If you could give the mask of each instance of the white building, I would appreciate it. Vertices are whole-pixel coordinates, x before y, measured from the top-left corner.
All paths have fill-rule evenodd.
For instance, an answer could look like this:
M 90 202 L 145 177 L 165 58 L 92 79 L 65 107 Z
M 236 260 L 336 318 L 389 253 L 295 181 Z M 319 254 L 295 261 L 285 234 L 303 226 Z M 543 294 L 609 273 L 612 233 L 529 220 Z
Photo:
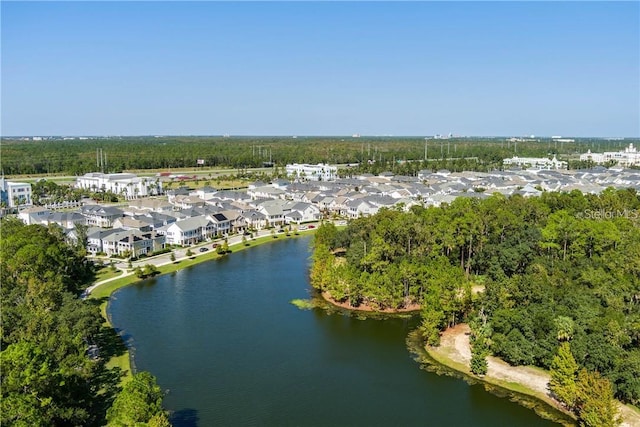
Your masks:
M 154 231 L 142 232 L 138 230 L 110 229 L 111 230 L 95 229 L 90 229 L 87 233 L 87 251 L 91 254 L 104 253 L 108 255 L 121 255 L 128 254 L 134 257 L 142 255 L 147 255 L 155 251 L 163 249 L 165 242 L 165 236 L 159 234 Z
M 513 158 L 507 159 L 503 159 L 503 166 L 516 166 L 523 167 L 532 168 L 540 170 L 563 169 L 567 169 L 568 165 L 566 161 L 558 161 L 555 155 L 552 159 L 544 158 L 536 158 L 520 157 L 514 156 Z
M 46 220 L 51 213 L 51 211 L 45 208 L 35 206 L 21 210 L 18 216 L 26 225 L 39 224 Z
M 158 233 L 166 236 L 166 244 L 175 245 L 188 245 L 197 243 L 210 238 L 216 233 L 216 225 L 209 219 L 204 216 L 197 216 L 187 219 L 181 220 L 159 228 Z
M 88 173 L 76 179 L 76 187 L 90 190 L 95 192 L 104 191 L 109 191 L 115 194 L 124 196 L 127 199 L 135 199 L 135 198 L 161 194 L 162 192 L 162 182 L 158 179 L 138 177 L 135 174 L 125 173 L 103 174 L 105 173 L 93 172 L 95 173 Z
M 0 200 L 4 205 L 5 207 L 14 208 L 19 208 L 25 206 L 32 206 L 32 194 L 31 185 L 27 183 L 23 183 L 6 181 L 4 177 L 0 177 Z
M 627 166 L 640 165 L 640 152 L 630 143 L 623 151 L 598 153 L 591 153 L 591 150 L 580 156 L 580 161 L 591 161 L 597 164 L 604 164 L 613 161 L 622 166 Z
M 307 164 L 289 164 L 285 166 L 287 175 L 296 179 L 314 181 L 334 181 L 337 177 L 337 167 L 324 164 L 311 165 Z

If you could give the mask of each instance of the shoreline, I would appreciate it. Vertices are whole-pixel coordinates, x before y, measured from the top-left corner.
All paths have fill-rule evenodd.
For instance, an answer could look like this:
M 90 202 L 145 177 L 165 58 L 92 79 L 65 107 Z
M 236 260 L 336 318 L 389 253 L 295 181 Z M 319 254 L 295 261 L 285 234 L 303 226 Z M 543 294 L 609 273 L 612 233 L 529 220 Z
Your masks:
M 235 248 L 232 253 L 221 255 L 214 251 L 210 251 L 200 255 L 186 256 L 167 263 L 159 264 L 158 268 L 160 272 L 156 277 L 171 273 L 205 262 L 222 258 L 237 252 L 262 245 L 266 243 L 302 237 L 314 234 L 317 229 L 299 231 L 299 234 L 281 235 L 275 238 L 269 234 L 247 241 L 248 245 L 243 244 L 241 240 L 234 242 L 229 242 L 229 248 Z M 105 323 L 117 333 L 108 314 L 108 305 L 114 292 L 120 289 L 149 279 L 140 279 L 132 272 L 124 270 L 121 275 L 95 283 L 89 286 L 85 292 L 88 299 L 103 300 L 99 307 Z M 128 347 L 125 353 L 119 356 L 115 356 L 106 361 L 105 365 L 110 368 L 119 367 L 123 374 L 122 381 L 131 377 L 135 370 L 131 358 L 131 352 Z
M 421 308 L 419 304 L 411 304 L 407 307 L 400 309 L 395 309 L 387 308 L 382 310 L 373 308 L 365 304 L 361 304 L 360 306 L 356 307 L 351 306 L 347 301 L 342 303 L 337 301 L 331 297 L 328 291 L 318 292 L 326 302 L 336 307 L 348 310 L 376 314 L 392 314 L 411 313 L 420 311 Z
M 468 336 L 468 325 L 460 324 L 443 331 L 440 347 L 422 346 L 422 350 L 431 358 L 433 362 L 458 374 L 465 380 L 483 384 L 487 391 L 499 395 L 490 388 L 494 387 L 513 395 L 522 395 L 534 400 L 560 414 L 564 415 L 565 419 L 560 421 L 553 413 L 546 412 L 541 408 L 518 399 L 510 399 L 535 411 L 540 416 L 565 425 L 576 425 L 573 415 L 564 410 L 559 403 L 550 397 L 546 390 L 549 374 L 541 368 L 531 367 L 512 367 L 497 357 L 488 356 L 489 370 L 486 376 L 479 377 L 471 373 L 469 368 L 470 352 Z M 121 288 L 132 285 L 147 279 L 139 279 L 132 273 L 124 272 L 120 275 L 91 285 L 90 299 L 106 299 L 100 306 L 103 317 L 108 325 L 115 330 L 107 313 L 107 307 L 114 292 Z M 324 301 L 332 306 L 349 311 L 376 314 L 399 314 L 414 313 L 420 310 L 418 303 L 399 310 L 390 309 L 377 310 L 365 305 L 353 308 L 348 302 L 340 303 L 334 300 L 328 292 L 318 292 Z M 159 266 L 160 273 L 156 277 L 229 255 L 220 255 L 214 252 L 209 252 L 200 256 L 184 257 L 170 263 Z M 259 246 L 268 242 L 302 237 L 313 234 L 316 229 L 302 231 L 289 236 L 281 235 L 276 238 L 266 235 L 249 241 L 249 246 L 244 246 L 240 240 L 228 245 L 235 248 L 234 252 Z M 129 347 L 123 355 L 111 358 L 105 364 L 110 367 L 120 367 L 124 374 L 121 381 L 126 380 L 132 376 L 134 368 Z M 640 412 L 637 408 L 619 403 L 619 415 L 622 420 L 620 427 L 629 427 L 640 426 Z M 495 368 L 504 373 L 510 371 L 521 374 L 513 376 L 495 376 Z M 537 387 L 526 380 L 528 376 L 538 378 Z M 542 384 L 540 378 L 546 378 Z
M 512 366 L 497 357 L 491 356 L 487 357 L 488 367 L 487 374 L 481 377 L 475 375 L 470 371 L 469 364 L 471 357 L 469 338 L 470 328 L 465 324 L 459 324 L 444 331 L 441 338 L 441 344 L 437 347 L 423 345 L 423 350 L 437 363 L 471 380 L 483 384 L 488 391 L 492 386 L 500 388 L 512 393 L 519 394 L 535 399 L 560 414 L 564 414 L 565 420 L 554 419 L 553 414 L 546 412 L 541 408 L 533 408 L 538 415 L 566 425 L 576 425 L 575 416 L 569 412 L 556 400 L 549 395 L 547 387 L 550 376 L 548 372 L 541 368 L 530 366 Z M 635 427 L 640 426 L 640 412 L 633 407 L 618 402 L 619 410 L 618 414 L 622 421 L 620 427 Z

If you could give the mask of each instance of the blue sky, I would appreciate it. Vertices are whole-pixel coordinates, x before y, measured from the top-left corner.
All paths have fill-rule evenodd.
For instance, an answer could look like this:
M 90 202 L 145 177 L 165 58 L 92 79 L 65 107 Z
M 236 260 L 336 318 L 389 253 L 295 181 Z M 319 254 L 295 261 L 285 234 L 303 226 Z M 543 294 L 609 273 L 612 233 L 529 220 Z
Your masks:
M 486 135 L 640 136 L 640 2 L 102 2 L 2 2 L 1 135 L 354 135 L 431 135 L 435 134 Z

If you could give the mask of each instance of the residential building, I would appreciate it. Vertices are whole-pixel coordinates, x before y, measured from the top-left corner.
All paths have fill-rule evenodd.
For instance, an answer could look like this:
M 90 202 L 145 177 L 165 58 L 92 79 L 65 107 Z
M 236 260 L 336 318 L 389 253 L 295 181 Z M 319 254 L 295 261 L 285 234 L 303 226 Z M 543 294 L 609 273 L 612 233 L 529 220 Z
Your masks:
M 515 156 L 510 159 L 503 159 L 503 166 L 510 166 L 527 167 L 540 170 L 545 169 L 567 169 L 568 165 L 566 161 L 561 161 L 557 160 L 555 154 L 552 159 L 544 158 L 537 158 L 519 157 Z
M 263 229 L 267 227 L 267 216 L 263 213 L 256 210 L 251 210 L 246 212 L 241 215 L 244 217 L 248 227 L 257 230 Z
M 256 187 L 252 189 L 248 189 L 247 193 L 251 198 L 252 200 L 263 199 L 276 199 L 285 198 L 283 197 L 287 193 L 283 190 L 269 185 L 267 186 Z
M 172 204 L 178 208 L 183 209 L 190 209 L 200 207 L 205 207 L 206 201 L 197 196 L 186 195 L 176 195 L 171 201 Z
M 337 167 L 324 164 L 311 165 L 309 164 L 299 164 L 295 163 L 286 165 L 286 172 L 288 176 L 297 180 L 320 181 L 334 181 L 337 177 Z
M 150 217 L 142 216 L 133 217 L 131 216 L 124 216 L 113 220 L 113 228 L 120 228 L 126 230 L 137 230 L 143 232 L 147 232 L 152 230 L 154 222 Z
M 103 246 L 103 238 L 105 238 L 111 234 L 125 230 L 119 229 L 105 229 L 98 227 L 90 227 L 87 231 L 87 250 L 88 254 L 96 256 L 96 254 L 105 252 Z
M 231 229 L 231 224 L 229 219 L 225 215 L 221 213 L 215 213 L 206 217 L 213 223 L 214 227 L 213 235 L 217 236 L 228 235 Z
M 197 216 L 177 221 L 173 223 L 159 228 L 157 232 L 166 236 L 166 244 L 177 245 L 189 245 L 197 243 L 210 238 L 215 234 L 216 226 L 211 220 L 204 216 Z
M 122 173 L 106 174 L 98 172 L 92 172 L 76 178 L 76 187 L 93 191 L 93 192 L 108 191 L 118 195 L 122 195 L 127 199 L 134 199 L 139 197 L 143 197 L 162 194 L 162 182 L 158 179 L 142 177 L 138 177 L 134 174 L 126 173 Z
M 96 226 L 106 228 L 113 227 L 113 221 L 123 216 L 123 211 L 115 207 L 96 205 L 85 205 L 80 209 L 80 213 L 86 218 L 86 225 L 91 226 Z
M 35 224 L 39 224 L 48 217 L 51 213 L 51 211 L 42 207 L 34 206 L 21 210 L 17 216 L 27 225 Z
M 169 212 L 173 210 L 173 205 L 166 200 L 158 198 L 146 198 L 133 200 L 128 205 L 141 211 L 165 212 Z
M 113 230 L 115 231 L 102 238 L 102 251 L 109 256 L 114 255 L 129 255 L 133 257 L 138 257 L 141 255 L 146 255 L 159 250 L 163 249 L 165 241 L 165 236 L 159 234 L 154 231 L 142 232 L 138 230 Z
M 31 185 L 27 183 L 14 182 L 8 181 L 3 177 L 0 177 L 0 202 L 4 207 L 15 208 L 19 208 L 33 205 L 32 204 L 32 194 Z
M 619 165 L 625 167 L 640 165 L 640 153 L 635 146 L 631 143 L 623 150 L 616 152 L 592 153 L 591 150 L 580 156 L 580 161 L 591 161 L 597 164 L 602 164 L 611 162 L 615 162 Z
M 283 200 L 270 200 L 260 203 L 257 207 L 258 211 L 265 215 L 267 222 L 268 226 L 271 227 L 280 225 L 284 224 L 284 204 L 287 203 Z
M 192 191 L 190 191 L 189 195 L 198 197 L 203 200 L 209 200 L 214 197 L 214 196 L 217 192 L 218 191 L 214 188 L 209 186 L 205 186 Z

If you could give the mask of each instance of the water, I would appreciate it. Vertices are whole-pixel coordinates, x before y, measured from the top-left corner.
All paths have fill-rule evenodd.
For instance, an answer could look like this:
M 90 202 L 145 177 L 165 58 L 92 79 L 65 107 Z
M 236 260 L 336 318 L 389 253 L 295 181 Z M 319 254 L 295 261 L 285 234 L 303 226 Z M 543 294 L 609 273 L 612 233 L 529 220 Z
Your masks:
M 363 320 L 337 313 L 329 314 L 321 309 L 301 310 L 289 303 L 292 299 L 309 297 L 308 273 L 309 238 L 286 240 L 282 236 L 279 241 L 118 290 L 108 308 L 112 321 L 132 346 L 136 369 L 152 371 L 163 389 L 169 390 L 164 405 L 173 412 L 172 420 L 176 426 L 548 426 L 556 424 L 538 417 L 533 411 L 488 393 L 479 385 L 471 386 L 459 379 L 441 376 L 422 370 L 407 349 L 406 336 L 415 327 L 416 319 Z

